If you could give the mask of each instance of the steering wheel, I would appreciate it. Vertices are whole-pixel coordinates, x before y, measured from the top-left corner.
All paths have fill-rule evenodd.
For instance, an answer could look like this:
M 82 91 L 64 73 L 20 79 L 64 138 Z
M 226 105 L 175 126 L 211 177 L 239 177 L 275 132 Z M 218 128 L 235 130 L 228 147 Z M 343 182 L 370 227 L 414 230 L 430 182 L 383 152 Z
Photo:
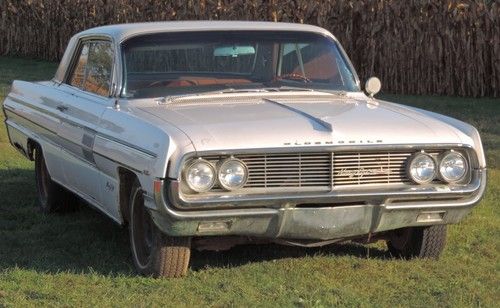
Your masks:
M 147 85 L 147 88 L 162 86 L 167 87 L 171 82 L 178 81 L 183 81 L 189 83 L 189 85 L 194 86 L 198 85 L 197 84 L 197 83 L 191 80 L 187 79 L 177 79 L 173 80 L 163 80 L 155 81 Z
M 287 73 L 289 74 L 285 74 L 278 76 L 275 77 L 276 80 L 281 80 L 285 79 L 294 80 L 299 80 L 304 82 L 305 83 L 310 83 L 311 81 L 312 80 L 303 75 L 295 73 Z

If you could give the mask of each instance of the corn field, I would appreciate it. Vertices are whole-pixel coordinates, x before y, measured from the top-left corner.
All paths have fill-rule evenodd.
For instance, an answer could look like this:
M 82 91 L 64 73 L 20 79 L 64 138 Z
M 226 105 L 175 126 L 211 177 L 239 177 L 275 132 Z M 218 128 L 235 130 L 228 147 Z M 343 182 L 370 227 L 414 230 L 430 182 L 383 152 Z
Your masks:
M 262 20 L 308 23 L 321 26 L 331 31 L 340 41 L 348 53 L 362 80 L 377 75 L 382 81 L 384 91 L 405 94 L 434 94 L 468 96 L 487 96 L 500 97 L 500 0 L 343 0 L 176 0 L 168 1 L 140 0 L 0 0 L 0 54 L 31 57 L 53 60 L 60 59 L 70 37 L 81 30 L 105 24 L 168 20 Z

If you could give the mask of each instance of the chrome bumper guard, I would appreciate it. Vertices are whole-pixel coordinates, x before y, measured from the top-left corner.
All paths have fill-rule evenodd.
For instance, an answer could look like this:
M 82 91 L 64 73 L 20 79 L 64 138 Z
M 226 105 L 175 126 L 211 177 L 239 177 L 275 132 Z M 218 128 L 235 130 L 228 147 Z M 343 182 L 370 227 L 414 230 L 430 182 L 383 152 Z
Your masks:
M 155 224 L 165 233 L 175 236 L 237 235 L 272 238 L 301 239 L 316 239 L 323 240 L 347 238 L 411 226 L 423 226 L 427 225 L 456 223 L 469 213 L 472 207 L 480 201 L 486 186 L 486 169 L 477 169 L 472 171 L 472 179 L 468 185 L 438 185 L 402 187 L 398 190 L 385 191 L 379 190 L 334 191 L 316 194 L 258 195 L 235 195 L 223 198 L 218 196 L 196 200 L 182 199 L 177 180 L 162 181 L 163 187 L 154 195 L 155 209 L 151 211 Z M 307 203 L 307 207 L 296 206 Z M 219 206 L 224 208 L 213 208 Z

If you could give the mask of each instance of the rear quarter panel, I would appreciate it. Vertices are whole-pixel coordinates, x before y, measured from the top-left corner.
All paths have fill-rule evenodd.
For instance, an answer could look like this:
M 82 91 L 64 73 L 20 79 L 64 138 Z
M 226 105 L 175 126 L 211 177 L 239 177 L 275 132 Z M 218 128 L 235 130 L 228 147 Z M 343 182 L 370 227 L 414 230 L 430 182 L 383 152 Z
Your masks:
M 29 151 L 28 144 L 28 140 L 33 140 L 41 146 L 44 153 L 48 171 L 55 180 L 61 181 L 63 178 L 62 166 L 56 161 L 59 154 L 59 143 L 57 131 L 61 123 L 61 116 L 56 107 L 61 104 L 67 97 L 59 94 L 55 87 L 53 82 L 29 82 L 16 80 L 13 83 L 11 91 L 4 101 L 3 106 L 6 117 L 5 123 L 7 127 L 9 137 L 11 144 L 22 151 L 26 156 Z

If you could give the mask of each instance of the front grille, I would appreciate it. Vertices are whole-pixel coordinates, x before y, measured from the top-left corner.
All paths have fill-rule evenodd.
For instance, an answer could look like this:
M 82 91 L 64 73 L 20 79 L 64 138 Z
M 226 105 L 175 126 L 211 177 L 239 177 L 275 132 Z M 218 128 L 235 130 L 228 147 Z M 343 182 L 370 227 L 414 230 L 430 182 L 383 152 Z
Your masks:
M 291 154 L 273 154 L 246 156 L 236 156 L 240 159 L 245 162 L 249 170 L 249 176 L 246 187 L 268 188 L 269 187 L 329 187 L 331 184 L 331 161 L 332 157 L 331 153 L 295 153 Z
M 398 184 L 411 182 L 406 173 L 406 163 L 408 159 L 414 152 L 392 151 L 390 152 L 337 152 L 301 153 L 251 154 L 234 155 L 234 157 L 240 159 L 248 166 L 249 178 L 244 188 L 298 188 L 321 189 L 330 189 L 337 186 L 379 184 Z M 226 157 L 215 156 L 203 157 L 215 163 Z

